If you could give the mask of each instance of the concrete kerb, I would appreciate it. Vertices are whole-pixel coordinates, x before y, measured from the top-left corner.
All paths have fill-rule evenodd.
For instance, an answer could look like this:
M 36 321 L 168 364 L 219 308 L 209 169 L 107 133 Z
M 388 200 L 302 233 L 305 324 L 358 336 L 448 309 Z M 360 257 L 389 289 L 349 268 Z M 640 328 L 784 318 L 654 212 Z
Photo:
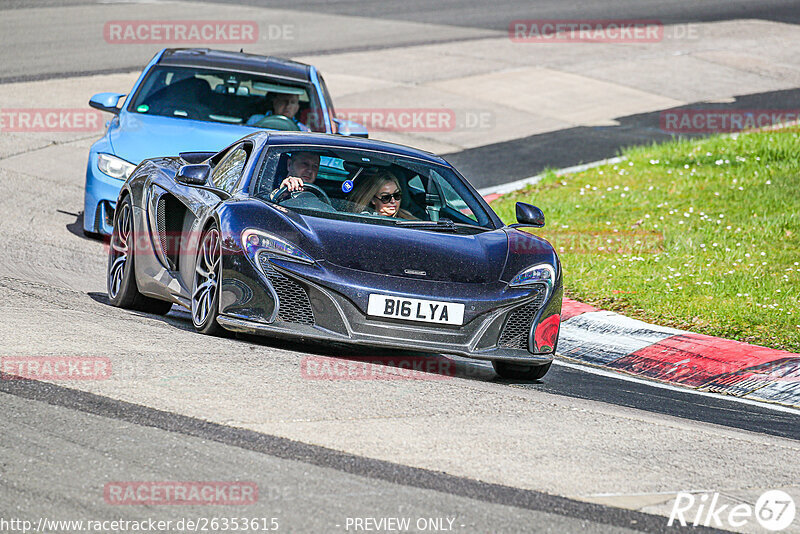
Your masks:
M 544 177 L 545 173 L 544 173 L 512 182 L 489 187 L 478 190 L 478 193 L 482 195 L 489 203 L 501 196 L 539 182 Z M 625 157 L 616 157 L 574 166 L 568 167 L 555 171 L 556 175 L 563 175 L 581 172 L 588 169 L 608 164 L 615 164 L 625 160 Z
M 669 328 L 653 325 L 565 298 L 559 342 L 559 357 L 594 367 L 693 389 L 700 392 L 730 395 L 743 399 L 772 403 L 793 408 L 800 408 L 800 354 Z M 479 190 L 487 201 L 491 202 L 503 195 L 541 181 L 543 174 L 510 183 Z M 618 157 L 557 170 L 555 175 L 566 175 L 602 165 L 619 163 L 624 157 Z

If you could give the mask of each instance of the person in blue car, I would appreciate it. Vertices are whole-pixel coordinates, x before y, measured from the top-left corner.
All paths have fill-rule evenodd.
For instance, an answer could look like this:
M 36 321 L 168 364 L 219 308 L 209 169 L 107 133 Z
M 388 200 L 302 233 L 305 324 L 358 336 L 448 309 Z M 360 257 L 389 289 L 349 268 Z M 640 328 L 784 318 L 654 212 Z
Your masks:
M 263 114 L 254 114 L 246 122 L 247 125 L 255 125 L 264 118 L 274 115 L 281 115 L 289 118 L 299 127 L 300 131 L 312 131 L 307 126 L 299 121 L 295 116 L 299 110 L 299 96 L 295 94 L 277 93 L 272 98 L 272 109 Z

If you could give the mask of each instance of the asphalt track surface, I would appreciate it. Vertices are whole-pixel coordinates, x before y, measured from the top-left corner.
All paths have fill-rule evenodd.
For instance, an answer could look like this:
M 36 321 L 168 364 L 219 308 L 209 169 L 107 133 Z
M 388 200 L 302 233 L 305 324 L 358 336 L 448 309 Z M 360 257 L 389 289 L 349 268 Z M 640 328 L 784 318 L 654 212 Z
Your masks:
M 348 25 L 333 25 L 330 31 L 338 37 L 329 41 L 324 39 L 294 44 L 287 50 L 278 50 L 278 55 L 317 55 L 359 51 L 390 50 L 398 47 L 464 41 L 478 41 L 508 30 L 509 21 L 516 19 L 646 19 L 668 24 L 754 19 L 794 24 L 800 22 L 800 0 L 777 0 L 754 2 L 750 0 L 676 1 L 639 1 L 605 0 L 588 4 L 580 2 L 505 0 L 498 2 L 457 1 L 427 2 L 423 0 L 378 2 L 354 1 L 309 1 L 200 0 L 203 4 L 218 5 L 224 11 L 225 4 L 287 10 L 301 13 L 328 14 L 369 19 L 429 24 L 455 31 L 423 32 L 388 38 L 371 34 L 355 40 L 347 39 Z M 485 188 L 533 176 L 548 168 L 562 168 L 616 156 L 625 147 L 666 140 L 673 136 L 658 129 L 658 112 L 618 117 L 616 126 L 582 126 L 523 137 L 448 154 L 447 159 L 469 177 L 477 188 Z M 52 53 L 52 42 L 26 42 L 24 53 L 6 58 L 5 69 L 0 75 L 0 83 L 117 73 L 135 71 L 149 58 L 148 54 L 123 54 L 100 57 L 98 50 L 77 49 L 60 56 Z M 732 102 L 703 104 L 704 109 L 724 110 L 761 109 L 800 109 L 800 90 L 783 90 L 738 96 Z M 0 11 L 36 7 L 102 5 L 115 2 L 93 2 L 85 0 L 41 0 L 21 1 L 11 0 L 0 5 Z M 43 56 L 52 56 L 46 69 L 38 72 L 35 67 Z M 83 22 L 67 18 L 65 26 L 80 26 Z M 140 12 L 146 13 L 148 3 L 142 3 Z M 57 31 L 59 27 L 56 22 L 51 31 Z
M 261 489 L 258 507 L 237 515 L 278 516 L 286 532 L 344 532 L 346 517 L 451 517 L 461 532 L 612 532 L 666 532 L 666 518 L 562 495 L 580 495 L 581 491 L 560 491 L 549 485 L 519 484 L 512 475 L 505 484 L 467 466 L 446 464 L 440 458 L 468 454 L 463 448 L 426 461 L 407 459 L 398 447 L 404 438 L 386 441 L 398 448 L 394 453 L 370 452 L 321 434 L 313 426 L 294 434 L 281 428 L 282 420 L 303 421 L 308 406 L 300 406 L 297 414 L 283 412 L 280 404 L 294 398 L 276 388 L 291 388 L 293 382 L 265 381 L 264 388 L 220 394 L 238 373 L 253 372 L 254 358 L 275 357 L 270 373 L 296 375 L 299 358 L 309 355 L 339 356 L 339 349 L 250 338 L 214 340 L 193 335 L 186 314 L 175 309 L 165 319 L 109 308 L 103 294 L 103 246 L 80 236 L 78 215 L 62 208 L 80 204 L 81 191 L 62 187 L 57 177 L 44 185 L 22 183 L 31 177 L 0 171 L 8 195 L 2 202 L 0 288 L 3 303 L 0 339 L 8 354 L 95 354 L 99 350 L 117 350 L 122 368 L 128 361 L 163 357 L 164 396 L 147 400 L 162 384 L 111 383 L 93 391 L 91 386 L 0 379 L 3 432 L 0 436 L 0 517 L 172 519 L 181 516 L 211 516 L 206 507 L 108 507 L 102 500 L 102 485 L 110 480 L 255 480 Z M 622 421 L 655 427 L 652 448 L 618 458 L 647 473 L 644 456 L 673 454 L 706 435 L 776 451 L 775 457 L 796 458 L 800 416 L 792 412 L 616 378 L 577 368 L 555 365 L 542 382 L 500 381 L 485 364 L 456 360 L 453 381 L 391 388 L 376 387 L 367 394 L 396 395 L 391 403 L 408 404 L 414 412 L 432 406 L 431 427 L 438 401 L 449 419 L 471 407 L 451 404 L 454 397 L 503 399 L 562 414 L 577 412 L 574 433 L 553 436 L 553 442 L 579 448 L 578 440 L 602 446 L 598 428 L 590 425 L 606 417 L 614 440 L 632 439 Z M 605 157 L 624 144 L 659 139 L 654 132 L 636 128 L 638 117 L 632 117 L 620 127 L 557 132 L 450 155 L 454 164 L 485 171 L 489 153 L 521 154 L 542 145 L 536 160 L 520 158 L 503 181 L 535 174 L 537 165 L 557 167 L 580 162 L 551 148 L 580 138 L 585 151 L 582 162 Z M 544 2 L 537 5 L 536 17 L 656 17 L 665 21 L 718 20 L 743 17 L 798 22 L 798 2 L 602 2 L 588 7 L 577 3 Z M 427 3 L 289 2 L 269 6 L 504 31 L 510 17 L 530 18 L 530 3 L 443 3 L 434 8 Z M 320 387 L 340 410 L 345 431 L 349 431 L 348 421 L 403 420 L 390 410 L 374 410 L 363 390 L 346 381 Z M 272 386 L 276 401 L 264 410 L 277 415 L 259 430 L 249 419 L 215 413 L 216 406 L 256 414 L 253 404 L 270 398 Z M 787 466 L 783 474 L 775 467 L 750 485 L 796 485 L 796 467 Z M 83 2 L 5 2 L 0 9 L 86 4 Z M 796 91 L 754 96 L 752 100 L 797 102 Z M 717 459 L 736 480 L 736 463 L 760 460 L 741 456 Z M 64 72 L 89 72 L 78 56 L 63 60 Z M 191 383 L 207 381 L 207 402 L 192 396 Z M 449 447 L 447 436 L 420 429 L 420 435 L 437 436 L 437 447 Z M 304 383 L 299 395 L 314 395 L 317 403 L 328 399 Z M 23 79 L 57 78 L 58 73 L 26 72 Z M 39 228 L 43 235 L 37 243 L 23 244 Z M 216 364 L 226 361 L 239 368 L 237 373 Z M 188 368 L 203 373 L 182 381 Z M 42 257 L 59 257 L 57 270 Z M 726 454 L 728 445 L 719 445 L 712 454 Z M 703 468 L 697 468 L 697 484 L 703 484 Z M 554 470 L 551 477 L 576 477 Z M 560 459 L 568 465 L 570 453 L 567 449 Z M 497 469 L 514 467 L 513 458 Z M 365 415 L 352 406 L 366 404 Z M 519 465 L 535 470 L 529 459 Z M 516 438 L 509 432 L 509 448 Z

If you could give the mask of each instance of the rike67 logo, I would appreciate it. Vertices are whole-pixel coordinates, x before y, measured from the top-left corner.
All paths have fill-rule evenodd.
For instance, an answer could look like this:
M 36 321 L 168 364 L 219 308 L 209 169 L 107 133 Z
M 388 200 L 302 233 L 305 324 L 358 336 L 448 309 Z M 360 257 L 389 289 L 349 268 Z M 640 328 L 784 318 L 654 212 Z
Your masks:
M 747 503 L 722 503 L 718 492 L 696 494 L 681 492 L 677 494 L 668 522 L 668 526 L 702 526 L 729 529 L 740 529 L 755 522 L 762 528 L 772 532 L 784 530 L 793 523 L 796 513 L 796 505 L 791 496 L 780 490 L 768 490 L 759 497 L 754 507 Z

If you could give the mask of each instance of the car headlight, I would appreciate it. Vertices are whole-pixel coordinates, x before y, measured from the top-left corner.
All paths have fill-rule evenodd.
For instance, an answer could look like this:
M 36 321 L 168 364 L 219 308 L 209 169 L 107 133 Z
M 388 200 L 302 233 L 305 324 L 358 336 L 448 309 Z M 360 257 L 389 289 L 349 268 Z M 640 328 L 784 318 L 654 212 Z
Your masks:
M 509 286 L 514 287 L 531 285 L 539 283 L 546 283 L 551 289 L 554 285 L 555 281 L 555 270 L 551 265 L 545 264 L 540 264 L 525 269 L 519 273 L 509 282 Z
M 122 180 L 127 180 L 135 168 L 135 165 L 115 156 L 108 154 L 100 153 L 98 156 L 97 165 L 99 170 L 110 177 Z
M 300 248 L 285 240 L 260 230 L 248 229 L 242 232 L 242 241 L 245 248 L 253 261 L 256 262 L 256 256 L 259 252 L 264 251 L 287 257 L 287 258 L 306 263 L 314 263 L 314 259 L 300 249 Z

